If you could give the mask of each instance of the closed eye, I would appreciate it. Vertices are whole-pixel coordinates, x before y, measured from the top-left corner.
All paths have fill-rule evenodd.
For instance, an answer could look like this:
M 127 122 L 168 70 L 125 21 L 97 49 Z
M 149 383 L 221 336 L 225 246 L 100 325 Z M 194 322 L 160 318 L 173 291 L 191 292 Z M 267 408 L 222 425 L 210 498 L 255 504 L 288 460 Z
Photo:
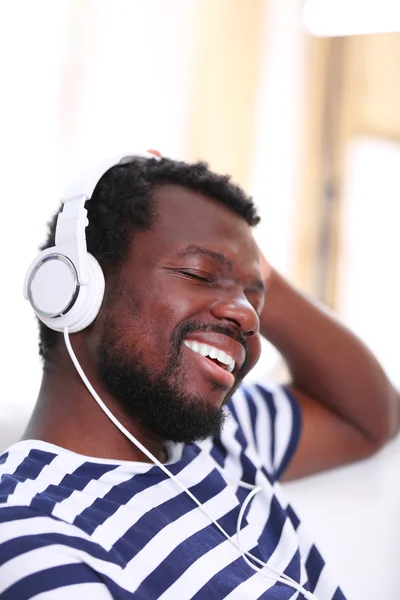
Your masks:
M 200 282 L 211 283 L 211 279 L 209 276 L 190 271 L 182 270 L 180 270 L 179 273 L 191 279 L 196 280 Z

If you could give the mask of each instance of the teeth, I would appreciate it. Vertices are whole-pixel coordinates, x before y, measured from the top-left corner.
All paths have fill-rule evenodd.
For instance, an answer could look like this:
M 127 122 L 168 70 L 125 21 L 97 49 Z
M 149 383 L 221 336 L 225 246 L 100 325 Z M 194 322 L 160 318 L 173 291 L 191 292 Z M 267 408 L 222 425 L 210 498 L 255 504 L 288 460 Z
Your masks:
M 200 353 L 204 357 L 208 355 L 208 346 L 205 344 L 198 344 L 198 353 Z M 196 344 L 196 342 L 191 342 L 194 344 Z M 192 349 L 194 349 L 193 347 Z
M 207 344 L 199 343 L 195 341 L 189 340 L 184 340 L 184 344 L 193 351 L 197 353 L 204 357 L 208 356 L 213 359 L 215 359 L 224 364 L 229 372 L 233 372 L 235 366 L 235 362 L 232 357 L 223 351 L 216 348 Z

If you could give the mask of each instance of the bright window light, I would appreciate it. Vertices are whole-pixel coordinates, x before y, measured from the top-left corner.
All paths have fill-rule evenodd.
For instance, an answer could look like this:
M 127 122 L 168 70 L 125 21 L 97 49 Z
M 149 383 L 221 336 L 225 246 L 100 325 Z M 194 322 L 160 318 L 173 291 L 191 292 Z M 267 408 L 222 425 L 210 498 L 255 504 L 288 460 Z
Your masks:
M 400 31 L 400 0 L 305 0 L 303 12 L 303 21 L 306 28 L 311 34 L 322 37 L 356 35 L 362 34 Z

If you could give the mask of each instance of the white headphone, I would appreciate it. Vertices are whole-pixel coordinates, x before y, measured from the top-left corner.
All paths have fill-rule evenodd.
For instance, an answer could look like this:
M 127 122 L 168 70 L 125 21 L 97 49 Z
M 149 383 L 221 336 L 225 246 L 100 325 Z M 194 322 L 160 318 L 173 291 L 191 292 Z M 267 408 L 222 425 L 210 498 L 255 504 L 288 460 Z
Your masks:
M 98 181 L 111 167 L 128 162 L 134 158 L 159 159 L 155 154 L 147 153 L 121 154 L 107 159 L 80 174 L 67 188 L 62 199 L 63 207 L 57 218 L 55 237 L 55 246 L 43 250 L 34 260 L 28 268 L 25 278 L 23 291 L 25 299 L 29 301 L 39 319 L 51 329 L 61 332 L 67 327 L 70 333 L 79 331 L 89 326 L 97 316 L 103 300 L 105 284 L 103 271 L 99 263 L 87 250 L 85 230 L 88 224 L 87 211 L 84 206 L 86 201 L 90 200 Z

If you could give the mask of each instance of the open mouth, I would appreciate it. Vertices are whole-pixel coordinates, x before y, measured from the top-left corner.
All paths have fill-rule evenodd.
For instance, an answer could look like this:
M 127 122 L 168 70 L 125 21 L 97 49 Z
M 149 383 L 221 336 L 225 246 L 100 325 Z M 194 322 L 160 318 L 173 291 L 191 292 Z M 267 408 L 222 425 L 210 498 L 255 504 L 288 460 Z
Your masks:
M 219 386 L 228 390 L 233 388 L 235 384 L 235 376 L 229 369 L 234 369 L 235 363 L 231 357 L 218 354 L 218 357 L 210 356 L 209 353 L 214 354 L 211 350 L 209 344 L 204 344 L 190 340 L 185 340 L 184 343 L 185 348 L 192 358 L 194 368 L 196 364 L 200 368 L 202 376 L 211 381 Z M 190 370 L 190 376 L 195 378 L 195 372 Z M 192 344 L 196 344 L 201 347 L 195 350 L 197 346 Z M 220 352 L 217 348 L 216 351 Z M 206 346 L 207 348 L 202 347 Z
M 192 340 L 184 340 L 184 344 L 194 352 L 205 358 L 215 364 L 219 367 L 230 373 L 232 373 L 235 367 L 235 362 L 233 358 L 228 354 L 222 350 L 208 344 L 204 343 L 200 343 L 196 341 Z

